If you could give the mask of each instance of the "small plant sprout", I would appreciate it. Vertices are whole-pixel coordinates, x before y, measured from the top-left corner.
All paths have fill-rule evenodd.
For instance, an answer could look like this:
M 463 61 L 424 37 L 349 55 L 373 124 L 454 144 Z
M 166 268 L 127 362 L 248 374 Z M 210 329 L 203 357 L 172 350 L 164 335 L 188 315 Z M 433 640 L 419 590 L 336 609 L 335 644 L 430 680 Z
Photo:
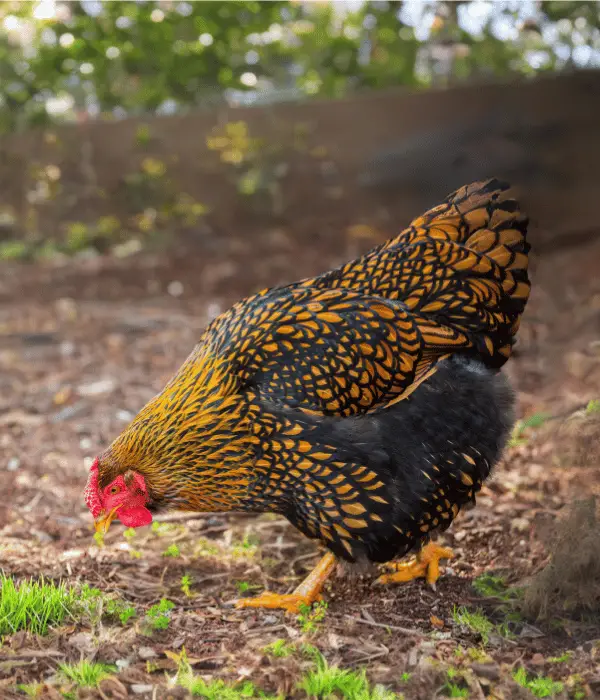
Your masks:
M 585 414 L 588 416 L 594 414 L 600 413 L 600 399 L 591 399 L 588 403 L 585 409 Z
M 553 417 L 551 414 L 544 412 L 538 412 L 524 419 L 517 421 L 513 430 L 509 443 L 509 447 L 514 447 L 527 444 L 528 440 L 525 434 L 528 429 L 536 429 L 544 425 L 549 420 Z
M 169 627 L 171 616 L 171 612 L 175 606 L 173 602 L 163 598 L 159 603 L 152 606 L 146 613 L 146 621 L 151 630 L 163 630 Z
M 157 521 L 154 521 L 151 526 L 151 532 L 156 535 L 160 537 L 170 535 L 172 535 L 183 532 L 185 529 L 183 526 L 175 524 L 169 523 L 165 523 Z
M 59 668 L 60 674 L 69 681 L 80 687 L 93 688 L 97 687 L 100 682 L 116 671 L 116 667 L 98 663 L 83 660 L 75 664 L 60 663 Z
M 172 557 L 174 558 L 180 556 L 180 550 L 178 546 L 178 545 L 173 543 L 168 546 L 163 552 L 162 556 L 165 557 Z
M 256 537 L 251 535 L 246 534 L 241 542 L 234 544 L 231 549 L 231 556 L 234 558 L 246 558 L 250 559 L 254 557 L 258 548 L 258 541 Z
M 514 680 L 521 686 L 525 688 L 536 697 L 543 698 L 548 697 L 552 697 L 557 694 L 562 692 L 564 686 L 562 683 L 547 677 L 539 676 L 530 677 L 524 668 L 520 666 L 513 674 Z
M 283 639 L 278 639 L 263 648 L 263 653 L 264 653 L 275 658 L 287 658 L 295 652 L 295 646 L 287 642 Z
M 324 619 L 327 611 L 327 603 L 323 601 L 319 601 L 312 606 L 302 605 L 300 607 L 300 612 L 297 617 L 297 620 L 303 633 L 308 635 L 316 632 Z
M 193 582 L 193 578 L 188 574 L 182 576 L 180 583 L 180 587 L 183 594 L 187 597 L 191 597 L 192 595 L 191 590 L 191 586 Z
M 134 540 L 136 536 L 136 532 L 134 528 L 127 528 L 123 533 L 124 538 L 125 538 L 128 544 L 129 552 L 132 558 L 141 558 L 142 554 L 140 551 L 134 548 Z
M 550 657 L 546 660 L 550 663 L 566 663 L 571 659 L 572 655 L 572 651 L 565 651 L 562 655 L 558 656 Z

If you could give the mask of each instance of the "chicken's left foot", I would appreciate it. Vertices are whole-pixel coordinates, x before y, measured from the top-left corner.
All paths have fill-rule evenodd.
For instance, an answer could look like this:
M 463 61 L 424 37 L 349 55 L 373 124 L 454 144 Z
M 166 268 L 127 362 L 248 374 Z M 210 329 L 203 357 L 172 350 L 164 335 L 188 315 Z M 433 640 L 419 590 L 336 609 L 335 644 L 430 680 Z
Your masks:
M 419 552 L 414 560 L 404 563 L 400 563 L 392 562 L 386 565 L 394 570 L 393 573 L 381 575 L 377 580 L 377 583 L 383 584 L 407 582 L 417 578 L 426 578 L 428 584 L 434 586 L 440 575 L 439 563 L 441 559 L 451 559 L 454 555 L 451 549 L 439 546 L 434 543 L 429 543 Z
M 326 553 L 311 572 L 292 594 L 278 594 L 267 591 L 254 598 L 243 598 L 235 602 L 237 608 L 283 609 L 292 614 L 299 614 L 303 605 L 309 606 L 321 599 L 321 591 L 325 582 L 335 568 L 337 562 L 335 556 L 331 553 Z

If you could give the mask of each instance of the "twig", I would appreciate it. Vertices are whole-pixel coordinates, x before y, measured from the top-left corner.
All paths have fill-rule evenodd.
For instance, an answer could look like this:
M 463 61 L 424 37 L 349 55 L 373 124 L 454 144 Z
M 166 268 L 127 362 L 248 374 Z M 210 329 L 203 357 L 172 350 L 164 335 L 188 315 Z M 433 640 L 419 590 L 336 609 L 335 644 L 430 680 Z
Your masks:
M 351 615 L 345 613 L 344 617 L 355 622 L 357 622 L 368 625 L 396 631 L 415 636 L 422 636 L 425 634 L 420 630 L 412 630 L 408 628 L 382 623 L 380 623 Z
M 348 663 L 347 666 L 351 667 L 357 664 L 364 663 L 383 656 L 389 655 L 389 650 L 385 649 L 387 650 L 380 651 L 373 654 L 367 655 Z

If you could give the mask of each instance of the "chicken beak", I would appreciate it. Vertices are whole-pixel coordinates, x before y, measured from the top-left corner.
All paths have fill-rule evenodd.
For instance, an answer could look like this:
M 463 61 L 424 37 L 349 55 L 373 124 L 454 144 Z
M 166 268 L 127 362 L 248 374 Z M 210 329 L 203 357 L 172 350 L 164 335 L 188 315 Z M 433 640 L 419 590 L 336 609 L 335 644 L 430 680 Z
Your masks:
M 103 512 L 95 522 L 94 525 L 96 533 L 100 532 L 103 534 L 107 534 L 110 525 L 116 516 L 118 511 L 121 506 L 117 506 L 107 513 Z

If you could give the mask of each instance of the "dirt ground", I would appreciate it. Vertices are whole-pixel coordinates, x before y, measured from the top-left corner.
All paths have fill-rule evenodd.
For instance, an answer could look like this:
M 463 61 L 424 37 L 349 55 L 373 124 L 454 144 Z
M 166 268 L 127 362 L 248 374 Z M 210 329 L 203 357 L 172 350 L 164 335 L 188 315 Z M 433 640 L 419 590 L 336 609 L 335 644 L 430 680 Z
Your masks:
M 20 631 L 0 643 L 0 696 L 21 697 L 16 684 L 47 681 L 40 697 L 59 697 L 65 686 L 56 679 L 57 664 L 87 658 L 118 665 L 119 672 L 95 690 L 78 691 L 80 697 L 125 698 L 186 697 L 186 691 L 167 687 L 177 668 L 173 655 L 185 650 L 196 673 L 207 679 L 251 680 L 258 689 L 292 698 L 307 697 L 295 687 L 309 662 L 298 653 L 279 660 L 263 652 L 264 646 L 280 638 L 292 643 L 310 640 L 333 666 L 366 668 L 369 679 L 411 699 L 453 696 L 447 680 L 452 677 L 468 698 L 532 698 L 511 676 L 517 668 L 564 683 L 556 697 L 600 697 L 600 618 L 597 610 L 550 610 L 545 620 L 526 619 L 514 603 L 501 605 L 498 598 L 481 598 L 471 584 L 484 572 L 494 572 L 510 585 L 522 586 L 547 564 L 558 522 L 574 499 L 600 494 L 600 452 L 597 427 L 576 415 L 564 429 L 564 419 L 600 397 L 600 241 L 533 257 L 533 295 L 523 322 L 518 349 L 505 370 L 517 389 L 520 417 L 546 412 L 555 417 L 539 428 L 530 428 L 509 451 L 478 499 L 478 507 L 462 515 L 443 539 L 456 553 L 434 591 L 422 581 L 382 589 L 370 577 L 333 579 L 325 593 L 328 611 L 313 631 L 280 612 L 237 611 L 230 606 L 235 597 L 268 587 L 285 593 L 309 571 L 320 553 L 280 518 L 218 515 L 171 519 L 169 528 L 139 530 L 133 539 L 124 537 L 122 526 L 113 526 L 102 549 L 96 545 L 82 493 L 91 459 L 118 434 L 141 406 L 159 390 L 188 353 L 207 321 L 236 299 L 260 287 L 324 270 L 370 244 L 344 233 L 292 239 L 279 229 L 252 240 L 233 237 L 217 241 L 213 248 L 178 256 L 152 252 L 122 260 L 91 258 L 56 264 L 2 267 L 0 274 L 0 569 L 18 579 L 38 575 L 75 584 L 88 583 L 135 605 L 138 616 L 126 624 L 73 620 L 42 638 Z M 454 609 L 481 607 L 495 626 L 484 648 L 479 634 L 457 620 Z M 176 603 L 167 629 L 148 632 L 142 623 L 147 609 L 164 597 Z M 183 575 L 193 578 L 188 596 L 182 590 Z M 574 551 L 586 540 L 573 538 Z

